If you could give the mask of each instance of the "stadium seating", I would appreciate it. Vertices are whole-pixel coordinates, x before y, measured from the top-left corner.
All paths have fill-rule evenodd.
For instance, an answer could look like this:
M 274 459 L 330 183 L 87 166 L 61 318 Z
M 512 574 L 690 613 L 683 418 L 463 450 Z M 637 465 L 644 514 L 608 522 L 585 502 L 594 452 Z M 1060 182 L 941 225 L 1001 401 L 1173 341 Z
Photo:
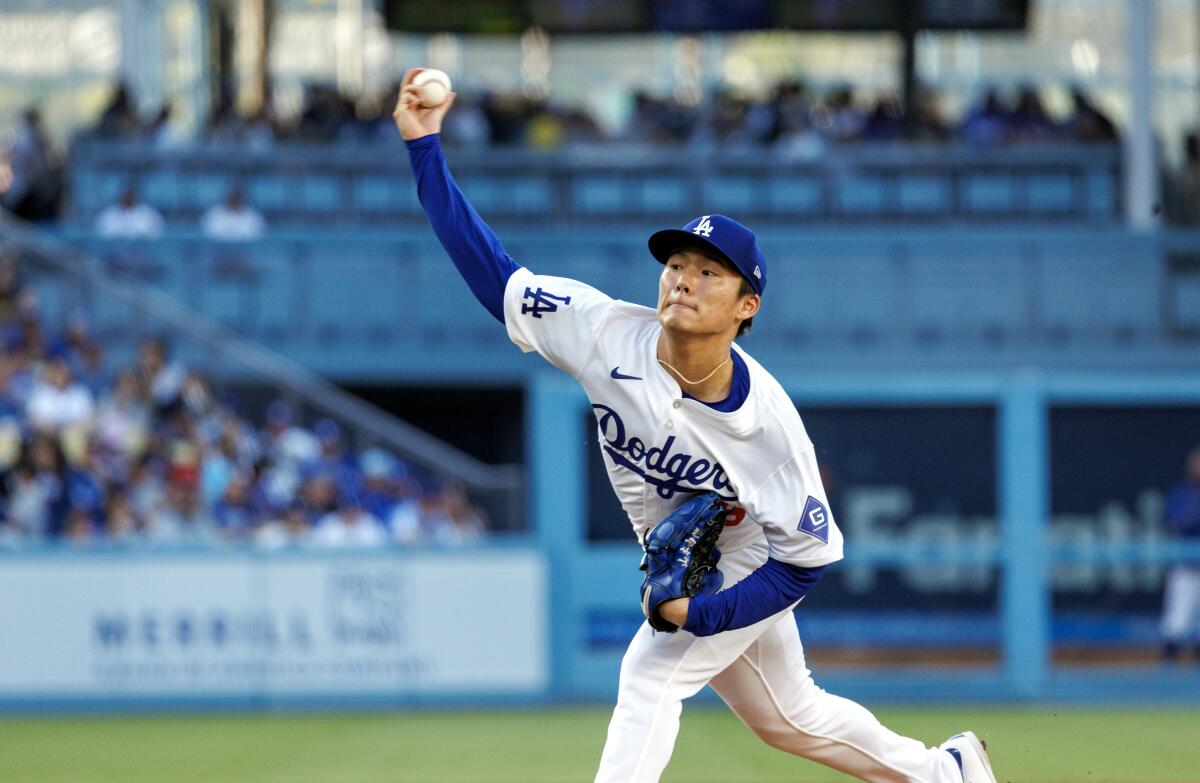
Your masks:
M 981 151 L 964 145 L 931 147 L 863 144 L 833 149 L 818 159 L 799 159 L 782 151 L 745 148 L 727 153 L 708 149 L 636 147 L 569 148 L 556 154 L 522 150 L 451 150 L 453 169 L 478 209 L 494 221 L 542 224 L 548 221 L 640 220 L 725 211 L 752 223 L 790 225 L 823 221 L 867 222 L 918 219 L 927 223 L 996 222 L 1114 223 L 1119 220 L 1117 147 L 1102 144 L 1007 147 Z M 86 225 L 130 183 L 176 227 L 192 226 L 203 209 L 221 200 L 234 182 L 243 184 L 250 200 L 274 226 L 405 225 L 422 220 L 403 149 L 397 144 L 354 148 L 289 145 L 264 153 L 217 145 L 162 151 L 117 142 L 81 142 L 72 149 L 70 222 Z

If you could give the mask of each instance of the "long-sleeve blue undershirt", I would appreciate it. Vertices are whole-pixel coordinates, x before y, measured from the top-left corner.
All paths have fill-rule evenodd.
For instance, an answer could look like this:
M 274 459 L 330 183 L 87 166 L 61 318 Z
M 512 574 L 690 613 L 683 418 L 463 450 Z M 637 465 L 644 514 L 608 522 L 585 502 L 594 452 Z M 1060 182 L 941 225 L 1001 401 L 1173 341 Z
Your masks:
M 687 616 L 683 629 L 697 636 L 710 636 L 720 632 L 749 626 L 775 614 L 800 600 L 819 580 L 826 566 L 808 568 L 789 564 L 769 558 L 763 565 L 732 587 L 712 595 L 695 597 L 690 600 Z
M 497 320 L 504 324 L 504 293 L 508 279 L 520 267 L 508 254 L 495 234 L 469 203 L 449 172 L 440 144 L 440 134 L 431 134 L 406 143 L 417 186 L 418 197 L 439 240 L 474 295 Z

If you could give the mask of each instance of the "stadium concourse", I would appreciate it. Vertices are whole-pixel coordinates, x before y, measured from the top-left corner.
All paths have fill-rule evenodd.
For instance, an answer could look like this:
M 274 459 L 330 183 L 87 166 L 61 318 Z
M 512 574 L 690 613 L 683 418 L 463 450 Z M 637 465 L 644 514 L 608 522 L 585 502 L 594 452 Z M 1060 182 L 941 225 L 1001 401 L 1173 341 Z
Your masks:
M 260 418 L 252 417 L 235 396 L 205 374 L 173 359 L 166 339 L 150 338 L 140 346 L 135 364 L 117 367 L 83 315 L 74 313 L 64 324 L 46 323 L 40 312 L 37 288 L 22 284 L 20 253 L 9 248 L 0 262 L 0 470 L 0 548 L 61 541 L 75 548 L 98 546 L 205 546 L 246 541 L 265 549 L 457 545 L 477 541 L 487 532 L 484 514 L 470 503 L 462 487 L 417 470 L 384 449 L 352 450 L 338 423 L 325 417 L 307 428 L 286 399 L 272 401 Z

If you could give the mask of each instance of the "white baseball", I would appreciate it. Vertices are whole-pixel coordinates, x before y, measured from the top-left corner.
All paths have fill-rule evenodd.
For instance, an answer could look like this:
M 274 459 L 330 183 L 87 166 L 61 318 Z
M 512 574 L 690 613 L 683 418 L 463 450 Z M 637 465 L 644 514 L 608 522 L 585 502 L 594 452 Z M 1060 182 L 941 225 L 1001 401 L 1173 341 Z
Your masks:
M 413 78 L 412 84 L 418 87 L 422 106 L 433 109 L 443 103 L 451 90 L 451 82 L 449 77 L 444 71 L 437 69 L 424 69 Z

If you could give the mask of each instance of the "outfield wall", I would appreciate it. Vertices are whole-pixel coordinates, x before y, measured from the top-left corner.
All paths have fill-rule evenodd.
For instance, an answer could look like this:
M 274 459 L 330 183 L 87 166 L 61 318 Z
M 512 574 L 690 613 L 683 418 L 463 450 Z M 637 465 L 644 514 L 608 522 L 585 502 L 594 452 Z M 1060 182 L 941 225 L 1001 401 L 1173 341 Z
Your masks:
M 0 704 L 19 709 L 70 707 L 180 706 L 397 705 L 436 701 L 539 698 L 547 693 L 549 664 L 546 570 L 543 555 L 530 547 L 474 551 L 332 554 L 231 552 L 25 552 L 0 555 Z

